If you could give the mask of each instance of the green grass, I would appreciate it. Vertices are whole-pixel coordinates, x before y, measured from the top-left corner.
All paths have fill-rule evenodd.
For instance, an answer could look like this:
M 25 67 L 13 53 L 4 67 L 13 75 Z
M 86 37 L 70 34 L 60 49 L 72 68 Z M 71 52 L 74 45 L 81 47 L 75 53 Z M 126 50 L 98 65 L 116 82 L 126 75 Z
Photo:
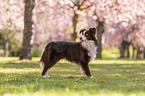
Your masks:
M 90 68 L 91 72 L 94 77 L 95 78 L 89 78 L 83 77 L 83 76 L 80 72 L 78 67 L 71 64 L 64 60 L 62 60 L 49 71 L 50 78 L 42 78 L 41 75 L 41 71 L 42 71 L 39 66 L 39 58 L 35 58 L 34 57 L 32 61 L 19 61 L 18 58 L 4 58 L 0 57 L 0 95 L 9 96 L 47 96 L 45 95 L 52 96 L 145 96 L 145 60 L 120 60 L 116 59 L 116 60 L 112 59 L 106 60 L 95 60 L 90 63 Z
M 119 49 L 115 47 L 111 48 L 105 49 L 102 50 L 102 58 L 109 59 L 116 59 L 120 57 Z

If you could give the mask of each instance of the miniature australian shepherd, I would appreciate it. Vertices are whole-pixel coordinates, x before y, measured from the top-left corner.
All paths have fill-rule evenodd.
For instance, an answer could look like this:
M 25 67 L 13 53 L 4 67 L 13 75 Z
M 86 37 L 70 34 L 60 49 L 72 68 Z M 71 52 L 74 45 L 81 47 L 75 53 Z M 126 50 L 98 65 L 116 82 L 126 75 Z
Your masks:
M 80 67 L 80 69 L 84 75 L 84 76 L 88 77 L 92 77 L 89 68 L 89 62 L 90 62 L 96 58 L 98 42 L 95 36 L 96 30 L 95 28 L 90 28 L 88 29 L 84 29 L 80 31 L 81 36 L 80 38 L 80 42 L 67 42 L 61 41 L 51 42 L 47 44 L 41 58 L 40 62 L 40 66 L 43 70 L 42 73 L 42 77 L 51 77 L 48 74 L 48 70 L 56 64 L 60 59 L 64 58 L 70 61 L 75 63 L 76 64 Z

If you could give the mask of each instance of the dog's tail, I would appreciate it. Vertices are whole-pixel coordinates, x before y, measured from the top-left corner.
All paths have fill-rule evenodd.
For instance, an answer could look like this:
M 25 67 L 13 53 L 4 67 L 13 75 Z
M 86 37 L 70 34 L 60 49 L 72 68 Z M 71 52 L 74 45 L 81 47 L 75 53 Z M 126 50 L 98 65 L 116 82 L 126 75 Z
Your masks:
M 50 43 L 46 45 L 48 46 L 46 46 L 44 51 L 41 57 L 40 62 L 40 68 L 43 69 L 45 65 L 49 62 L 49 58 L 51 53 L 50 50 L 51 52 L 51 48 L 53 44 L 53 42 Z

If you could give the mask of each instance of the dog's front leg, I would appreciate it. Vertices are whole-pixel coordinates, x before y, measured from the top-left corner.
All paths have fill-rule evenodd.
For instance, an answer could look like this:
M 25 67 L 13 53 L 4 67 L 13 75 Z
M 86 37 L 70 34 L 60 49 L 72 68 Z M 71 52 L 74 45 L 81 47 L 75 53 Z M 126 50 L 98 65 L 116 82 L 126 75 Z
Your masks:
M 85 63 L 81 62 L 81 70 L 82 70 L 84 75 L 87 77 L 92 77 L 89 69 L 88 63 Z

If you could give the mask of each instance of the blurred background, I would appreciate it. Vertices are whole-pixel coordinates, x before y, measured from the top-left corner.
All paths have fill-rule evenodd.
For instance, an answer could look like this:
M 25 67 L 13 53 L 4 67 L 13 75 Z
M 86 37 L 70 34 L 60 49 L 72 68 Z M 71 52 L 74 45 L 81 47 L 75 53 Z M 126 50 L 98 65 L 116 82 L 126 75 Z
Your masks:
M 24 32 L 25 27 L 25 23 L 27 23 L 24 18 L 29 18 L 29 15 L 25 16 L 26 6 L 31 8 L 32 14 L 33 12 L 32 19 L 32 35 L 30 35 L 30 48 L 32 53 L 32 57 L 39 57 L 42 53 L 46 44 L 51 41 L 79 41 L 78 36 L 79 38 L 79 31 L 84 28 L 88 28 L 93 27 L 97 28 L 97 32 L 96 36 L 99 41 L 99 46 L 98 50 L 97 58 L 122 58 L 141 59 L 145 59 L 145 0 L 24 0 L 0 0 L 0 56 L 6 56 L 4 57 L 13 56 L 20 56 L 22 47 L 23 47 L 24 43 L 22 43 L 24 40 L 25 30 Z

